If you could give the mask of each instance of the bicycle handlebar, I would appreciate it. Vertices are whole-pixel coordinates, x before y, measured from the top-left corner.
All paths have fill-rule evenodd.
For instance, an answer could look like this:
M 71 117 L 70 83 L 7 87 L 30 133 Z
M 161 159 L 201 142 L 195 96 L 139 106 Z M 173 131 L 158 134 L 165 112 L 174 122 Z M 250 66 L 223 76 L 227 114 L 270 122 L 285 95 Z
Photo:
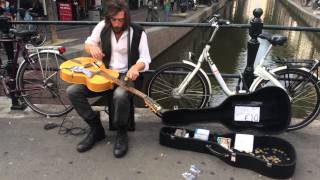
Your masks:
M 223 19 L 219 19 L 217 23 L 219 24 L 217 25 L 226 25 L 230 24 L 230 21 L 228 20 Z
M 215 23 L 219 25 L 226 25 L 230 24 L 230 21 L 228 20 L 222 19 L 220 15 L 218 14 L 216 14 L 214 15 L 213 16 L 208 22 L 213 24 L 212 25 Z

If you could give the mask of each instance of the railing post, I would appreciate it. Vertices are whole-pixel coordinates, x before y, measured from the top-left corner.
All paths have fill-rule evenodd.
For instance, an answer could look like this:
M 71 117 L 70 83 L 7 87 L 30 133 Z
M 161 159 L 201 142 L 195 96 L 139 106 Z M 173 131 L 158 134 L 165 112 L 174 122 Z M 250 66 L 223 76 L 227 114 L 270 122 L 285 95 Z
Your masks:
M 248 88 L 252 84 L 254 77 L 253 70 L 254 72 L 254 64 L 258 49 L 259 49 L 260 44 L 258 40 L 257 39 L 258 35 L 261 34 L 263 28 L 263 24 L 261 19 L 260 18 L 263 13 L 263 10 L 260 8 L 256 8 L 253 12 L 254 17 L 250 22 L 249 34 L 251 38 L 248 42 L 247 45 L 247 64 L 244 73 L 244 79 Z

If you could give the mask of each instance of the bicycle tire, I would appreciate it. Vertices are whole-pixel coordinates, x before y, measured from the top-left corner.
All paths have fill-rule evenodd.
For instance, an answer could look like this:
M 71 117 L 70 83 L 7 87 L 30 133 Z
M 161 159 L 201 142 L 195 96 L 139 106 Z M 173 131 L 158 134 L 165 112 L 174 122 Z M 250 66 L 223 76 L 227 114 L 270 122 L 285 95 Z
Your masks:
M 61 116 L 70 112 L 73 108 L 65 92 L 68 84 L 60 79 L 59 68 L 60 64 L 66 60 L 63 57 L 57 54 L 44 52 L 46 53 L 39 53 L 40 60 L 39 62 L 38 54 L 35 54 L 30 57 L 30 62 L 25 60 L 20 66 L 17 75 L 17 86 L 18 90 L 21 94 L 23 101 L 33 110 L 38 113 L 48 117 L 57 117 Z M 42 68 L 40 68 L 40 61 L 42 64 Z M 57 57 L 57 60 L 54 59 Z
M 147 92 L 149 96 L 162 106 L 163 109 L 172 110 L 183 108 L 202 108 L 206 106 L 208 102 L 209 98 L 209 85 L 206 79 L 202 73 L 198 71 L 194 77 L 186 88 L 184 93 L 180 96 L 174 96 L 173 94 L 174 88 L 178 87 L 178 86 L 183 80 L 189 72 L 191 72 L 194 68 L 193 66 L 179 62 L 174 62 L 163 65 L 157 69 L 150 79 L 147 86 Z
M 283 69 L 278 71 L 274 72 L 277 78 L 286 89 L 291 98 L 292 98 L 291 103 L 292 119 L 290 124 L 288 127 L 287 131 L 291 131 L 300 129 L 306 126 L 312 122 L 316 118 L 319 113 L 319 109 L 320 89 L 317 83 L 317 79 L 310 73 L 300 69 Z M 267 85 L 271 85 L 269 81 L 263 80 L 257 85 L 257 89 Z
M 300 0 L 301 5 L 304 6 L 308 6 L 309 2 L 308 0 Z

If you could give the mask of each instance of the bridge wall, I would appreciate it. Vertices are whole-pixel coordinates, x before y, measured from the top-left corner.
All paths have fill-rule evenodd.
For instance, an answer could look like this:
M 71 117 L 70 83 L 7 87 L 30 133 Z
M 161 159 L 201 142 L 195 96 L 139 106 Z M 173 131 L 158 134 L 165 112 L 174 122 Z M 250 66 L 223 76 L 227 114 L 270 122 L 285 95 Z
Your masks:
M 168 48 L 184 36 L 194 28 L 176 27 L 155 27 L 151 28 L 145 29 L 148 36 L 148 39 L 150 52 L 152 59 L 159 55 L 162 52 Z M 225 5 L 225 3 L 229 0 L 220 0 L 220 3 L 217 4 L 212 7 L 205 7 L 203 11 L 199 11 L 199 12 L 184 20 L 178 22 L 187 23 L 194 23 L 201 22 L 211 15 L 214 12 L 221 7 Z
M 314 27 L 320 27 L 320 18 L 316 17 L 318 16 L 312 13 L 314 12 L 307 9 L 302 8 L 301 5 L 296 2 L 292 0 L 280 0 L 281 3 L 288 7 L 290 11 L 294 13 L 298 18 L 309 26 Z

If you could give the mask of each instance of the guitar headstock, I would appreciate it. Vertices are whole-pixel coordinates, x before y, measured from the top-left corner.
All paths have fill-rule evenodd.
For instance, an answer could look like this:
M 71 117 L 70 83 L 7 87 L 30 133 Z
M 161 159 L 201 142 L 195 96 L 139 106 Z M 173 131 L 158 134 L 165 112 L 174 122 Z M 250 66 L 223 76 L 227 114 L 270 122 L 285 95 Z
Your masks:
M 156 102 L 154 100 L 147 96 L 147 97 L 144 98 L 145 104 L 148 108 L 149 107 L 150 110 L 156 114 L 159 115 L 161 114 L 162 107 Z

